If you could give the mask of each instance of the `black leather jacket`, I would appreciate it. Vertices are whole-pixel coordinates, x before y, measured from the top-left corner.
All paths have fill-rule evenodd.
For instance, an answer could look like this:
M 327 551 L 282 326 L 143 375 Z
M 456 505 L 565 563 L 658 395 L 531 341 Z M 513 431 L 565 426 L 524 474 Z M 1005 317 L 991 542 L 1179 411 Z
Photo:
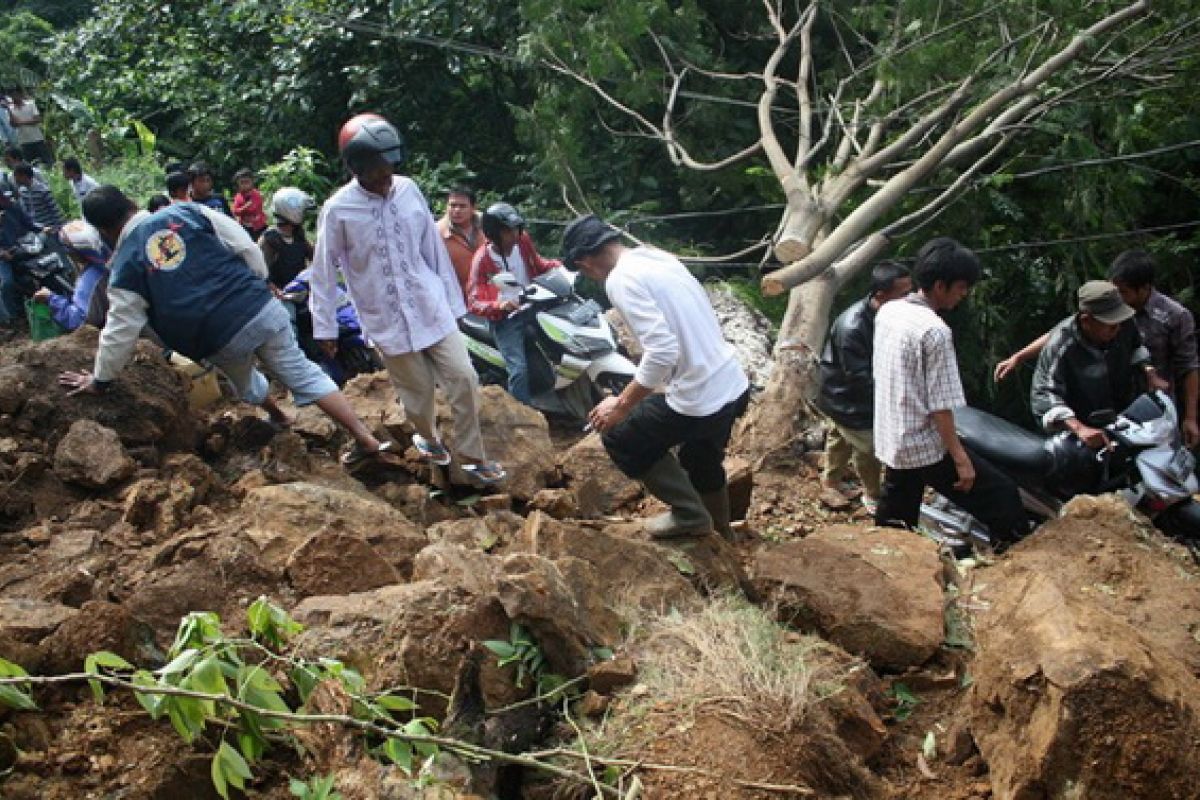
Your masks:
M 838 424 L 853 430 L 867 430 L 873 426 L 873 395 L 872 360 L 874 325 L 876 309 L 871 306 L 869 298 L 865 298 L 848 307 L 833 323 L 819 365 L 821 387 L 817 400 L 817 407 Z

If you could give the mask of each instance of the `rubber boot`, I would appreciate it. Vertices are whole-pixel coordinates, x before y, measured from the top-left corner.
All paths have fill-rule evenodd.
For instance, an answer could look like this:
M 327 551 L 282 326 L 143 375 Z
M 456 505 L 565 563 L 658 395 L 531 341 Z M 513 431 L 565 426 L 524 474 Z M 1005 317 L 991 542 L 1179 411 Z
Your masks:
M 669 454 L 653 465 L 650 470 L 641 477 L 641 481 L 652 495 L 670 506 L 669 512 L 647 519 L 645 523 L 647 529 L 653 538 L 668 538 L 703 535 L 712 532 L 712 520 L 687 474 L 674 456 Z
M 730 542 L 737 541 L 730 523 L 730 504 L 727 485 L 717 490 L 700 495 L 702 503 L 712 519 L 714 531 Z

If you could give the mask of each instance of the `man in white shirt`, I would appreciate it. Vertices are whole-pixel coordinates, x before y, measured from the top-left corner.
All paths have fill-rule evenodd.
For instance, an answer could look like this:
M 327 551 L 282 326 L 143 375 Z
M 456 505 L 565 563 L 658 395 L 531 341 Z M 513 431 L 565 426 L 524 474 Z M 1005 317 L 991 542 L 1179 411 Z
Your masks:
M 920 249 L 912 275 L 918 291 L 881 307 L 875 319 L 873 371 L 874 387 L 874 441 L 877 458 L 888 467 L 874 521 L 879 525 L 916 529 L 923 490 L 929 485 L 988 526 L 993 542 L 1008 543 L 1024 535 L 1029 528 L 1015 482 L 963 445 L 956 432 L 953 409 L 966 405 L 950 329 L 938 313 L 954 309 L 968 294 L 982 273 L 976 254 L 950 238 L 933 238 Z
M 645 351 L 633 380 L 619 396 L 606 398 L 588 415 L 591 425 L 603 434 L 603 443 L 611 458 L 625 474 L 642 482 L 650 493 L 670 506 L 670 511 L 646 522 L 652 537 L 663 538 L 701 534 L 716 530 L 731 539 L 728 495 L 723 460 L 734 421 L 745 411 L 749 401 L 749 383 L 732 347 L 725 339 L 704 289 L 680 261 L 664 251 L 644 246 L 628 248 L 620 240 L 621 233 L 593 215 L 578 218 L 567 227 L 563 242 L 564 263 L 605 284 L 607 295 L 629 325 Z M 679 446 L 678 459 L 671 451 Z
M 35 102 L 27 96 L 22 88 L 18 87 L 11 90 L 11 104 L 9 108 L 10 125 L 15 129 L 17 141 L 25 161 L 51 165 L 54 161 L 53 155 L 44 137 L 40 112 Z
M 466 311 L 458 278 L 423 194 L 411 179 L 394 174 L 406 156 L 403 140 L 392 125 L 378 115 L 362 114 L 345 123 L 338 138 L 341 155 L 355 177 L 328 200 L 321 211 L 311 275 L 310 305 L 315 338 L 329 355 L 336 353 L 339 267 L 363 330 L 381 352 L 390 378 L 409 419 L 417 431 L 412 441 L 423 458 L 439 465 L 448 465 L 452 458 L 437 432 L 434 400 L 435 384 L 443 385 L 454 416 L 454 445 L 462 468 L 484 484 L 498 482 L 506 476 L 501 466 L 486 459 L 479 426 L 477 380 L 456 321 Z
M 62 160 L 62 174 L 70 183 L 76 200 L 82 209 L 83 200 L 91 190 L 97 188 L 99 184 L 91 177 L 84 173 L 80 161 L 74 157 L 69 157 Z

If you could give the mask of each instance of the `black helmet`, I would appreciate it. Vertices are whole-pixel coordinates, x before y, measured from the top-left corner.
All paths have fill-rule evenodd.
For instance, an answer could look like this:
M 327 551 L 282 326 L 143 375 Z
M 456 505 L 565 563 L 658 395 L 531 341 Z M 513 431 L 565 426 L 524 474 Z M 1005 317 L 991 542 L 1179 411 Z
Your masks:
M 394 126 L 378 114 L 365 113 L 353 117 L 342 126 L 338 138 L 339 152 L 349 169 L 357 175 L 369 165 L 374 156 L 381 156 L 395 168 L 403 165 L 407 154 L 403 138 Z
M 524 227 L 525 221 L 518 211 L 509 203 L 499 202 L 491 205 L 486 209 L 481 218 L 481 227 L 488 240 L 494 243 L 498 242 L 503 229 L 519 230 Z
M 589 255 L 610 241 L 621 238 L 621 232 L 594 215 L 585 215 L 576 219 L 569 224 L 564 232 L 562 248 L 564 266 L 570 269 L 579 269 L 575 262 L 580 257 Z

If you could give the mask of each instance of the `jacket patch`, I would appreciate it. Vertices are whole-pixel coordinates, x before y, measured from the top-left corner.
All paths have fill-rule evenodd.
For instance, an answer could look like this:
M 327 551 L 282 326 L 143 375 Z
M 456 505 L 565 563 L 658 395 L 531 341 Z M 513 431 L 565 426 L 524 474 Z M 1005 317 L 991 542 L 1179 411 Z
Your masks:
M 152 269 L 156 271 L 170 271 L 179 267 L 186 257 L 186 246 L 181 236 L 174 230 L 168 228 L 154 232 L 148 239 L 145 246 L 145 254 L 150 263 Z

